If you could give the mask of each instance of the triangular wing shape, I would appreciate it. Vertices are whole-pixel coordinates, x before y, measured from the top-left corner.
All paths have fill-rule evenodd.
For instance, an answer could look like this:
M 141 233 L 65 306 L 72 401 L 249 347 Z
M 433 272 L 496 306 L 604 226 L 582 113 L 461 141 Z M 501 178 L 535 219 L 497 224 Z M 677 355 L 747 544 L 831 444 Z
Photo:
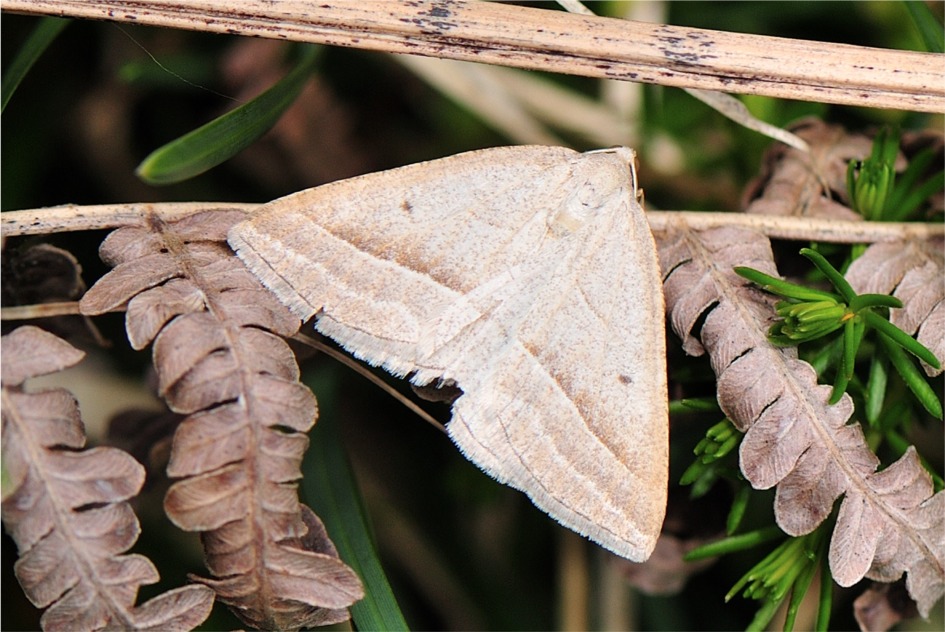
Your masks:
M 303 319 L 318 315 L 316 327 L 359 357 L 423 385 L 437 379 L 454 380 L 465 393 L 456 401 L 448 431 L 467 457 L 497 479 L 527 493 L 535 504 L 565 525 L 624 557 L 642 561 L 652 551 L 665 511 L 668 447 L 663 305 L 655 247 L 637 197 L 631 150 L 624 148 L 585 153 L 555 147 L 512 147 L 477 151 L 325 185 L 276 200 L 231 231 L 228 240 L 251 270 Z

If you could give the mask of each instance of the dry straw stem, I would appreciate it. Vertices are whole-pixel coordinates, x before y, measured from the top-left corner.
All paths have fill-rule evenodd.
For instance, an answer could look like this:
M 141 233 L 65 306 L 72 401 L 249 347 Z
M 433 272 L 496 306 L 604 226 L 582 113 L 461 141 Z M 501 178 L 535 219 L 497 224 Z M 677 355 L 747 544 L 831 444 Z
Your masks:
M 868 243 L 945 237 L 945 226 L 939 223 L 914 223 L 847 221 L 803 217 L 759 215 L 740 213 L 680 211 L 648 211 L 646 214 L 651 230 L 657 234 L 678 226 L 697 231 L 724 226 L 751 228 L 771 238 L 838 243 Z M 174 203 L 92 204 L 91 206 L 69 205 L 5 212 L 0 217 L 3 237 L 116 228 L 128 225 L 143 224 L 148 213 L 157 213 L 167 222 L 196 213 L 211 210 L 238 210 L 253 212 L 261 207 L 260 203 L 198 202 Z
M 637 22 L 486 2 L 402 0 L 289 1 L 247 0 L 238 3 L 189 0 L 164 1 L 4 0 L 3 11 L 125 22 L 182 29 L 262 37 L 472 61 L 544 71 L 700 89 L 869 107 L 945 113 L 945 86 L 942 55 L 779 38 Z

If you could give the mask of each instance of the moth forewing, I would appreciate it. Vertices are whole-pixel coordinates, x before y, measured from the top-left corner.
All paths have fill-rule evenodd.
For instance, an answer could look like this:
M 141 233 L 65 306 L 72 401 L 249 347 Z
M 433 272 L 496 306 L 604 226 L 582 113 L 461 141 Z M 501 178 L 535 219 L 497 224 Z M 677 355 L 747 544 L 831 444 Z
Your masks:
M 340 181 L 278 199 L 230 231 L 229 242 L 253 273 L 303 319 L 317 314 L 316 328 L 362 359 L 423 384 L 442 378 L 455 382 L 464 393 L 454 402 L 449 434 L 464 454 L 493 477 L 525 492 L 536 505 L 566 526 L 629 559 L 646 560 L 655 545 L 665 510 L 668 461 L 668 431 L 662 297 L 656 250 L 638 199 L 632 149 L 618 148 L 581 154 L 565 148 L 530 146 L 487 149 Z

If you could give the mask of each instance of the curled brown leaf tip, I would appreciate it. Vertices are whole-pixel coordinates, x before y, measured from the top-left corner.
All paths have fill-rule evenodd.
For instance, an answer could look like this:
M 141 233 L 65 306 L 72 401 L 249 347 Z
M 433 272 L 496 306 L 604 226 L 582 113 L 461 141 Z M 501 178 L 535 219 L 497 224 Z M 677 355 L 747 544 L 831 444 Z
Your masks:
M 746 213 L 823 218 L 851 221 L 863 220 L 861 216 L 849 207 L 846 195 L 846 173 L 848 161 L 855 159 L 862 159 L 870 155 L 873 140 L 863 134 L 849 134 L 842 127 L 828 124 L 812 117 L 795 123 L 790 130 L 806 141 L 811 149 L 808 153 L 780 144 L 774 144 L 765 156 L 761 174 L 747 187 L 743 201 Z

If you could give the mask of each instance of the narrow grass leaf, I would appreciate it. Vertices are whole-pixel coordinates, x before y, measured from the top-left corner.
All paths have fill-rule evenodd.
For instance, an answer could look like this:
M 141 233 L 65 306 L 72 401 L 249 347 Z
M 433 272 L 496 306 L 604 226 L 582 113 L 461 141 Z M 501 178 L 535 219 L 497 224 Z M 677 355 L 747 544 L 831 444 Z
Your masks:
M 923 40 L 928 52 L 937 53 L 945 52 L 945 33 L 943 33 L 942 25 L 938 21 L 930 8 L 921 2 L 915 2 L 907 1 L 902 3 L 909 13 Z
M 726 532 L 730 537 L 740 527 L 746 511 L 751 494 L 751 488 L 745 485 L 736 493 L 726 520 Z
M 311 446 L 303 461 L 302 494 L 306 501 L 321 518 L 341 557 L 360 577 L 365 586 L 365 597 L 350 608 L 357 630 L 409 630 L 398 605 L 377 554 L 367 516 L 336 425 L 337 408 L 333 380 L 326 372 L 310 373 L 302 379 L 318 396 L 320 418 L 311 434 Z
M 848 304 L 857 296 L 853 289 L 843 276 L 817 251 L 807 248 L 802 248 L 799 253 L 810 260 L 827 278 Z
M 829 628 L 829 623 L 832 611 L 833 586 L 834 584 L 829 564 L 829 557 L 826 555 L 820 555 L 820 568 L 821 572 L 820 583 L 819 605 L 818 609 L 816 622 L 814 628 L 815 632 L 826 632 Z
M 842 298 L 835 294 L 801 286 L 771 276 L 748 267 L 738 266 L 732 268 L 737 274 L 754 283 L 766 291 L 793 299 L 805 301 L 817 301 L 821 300 L 836 301 Z
M 865 416 L 869 425 L 873 428 L 877 427 L 879 418 L 883 408 L 888 380 L 888 363 L 886 357 L 880 354 L 876 354 L 872 357 L 865 395 Z
M 16 89 L 29 70 L 35 62 L 58 35 L 71 21 L 66 19 L 46 17 L 41 19 L 34 30 L 16 55 L 8 68 L 4 71 L 0 88 L 0 113 L 4 110 Z
M 899 206 L 889 208 L 886 214 L 886 221 L 903 221 L 909 218 L 913 213 L 917 209 L 936 192 L 941 191 L 945 183 L 945 172 L 938 171 L 919 186 L 911 190 L 903 198 Z
M 799 574 L 793 585 L 783 627 L 784 632 L 789 632 L 793 630 L 798 612 L 816 573 L 820 568 L 822 560 L 827 558 L 826 551 L 823 546 L 826 539 L 821 539 L 814 550 L 815 558 L 810 560 Z
M 319 48 L 307 47 L 295 68 L 276 84 L 255 98 L 208 123 L 155 150 L 138 166 L 136 173 L 145 182 L 156 185 L 176 183 L 198 175 L 227 160 L 254 142 L 274 125 L 289 106 L 293 103 L 313 70 Z
M 924 361 L 931 366 L 937 369 L 941 366 L 935 355 L 927 348 L 907 333 L 897 327 L 881 316 L 871 311 L 862 312 L 867 324 L 885 335 L 904 349 Z
M 907 356 L 901 347 L 885 333 L 881 332 L 879 338 L 892 364 L 916 398 L 929 414 L 938 419 L 943 419 L 943 409 L 936 393 L 926 380 L 923 374 Z
M 692 561 L 727 554 L 751 548 L 785 535 L 778 526 L 771 526 L 751 532 L 725 538 L 696 548 L 685 554 L 684 561 Z M 738 591 L 733 589 L 732 594 Z

